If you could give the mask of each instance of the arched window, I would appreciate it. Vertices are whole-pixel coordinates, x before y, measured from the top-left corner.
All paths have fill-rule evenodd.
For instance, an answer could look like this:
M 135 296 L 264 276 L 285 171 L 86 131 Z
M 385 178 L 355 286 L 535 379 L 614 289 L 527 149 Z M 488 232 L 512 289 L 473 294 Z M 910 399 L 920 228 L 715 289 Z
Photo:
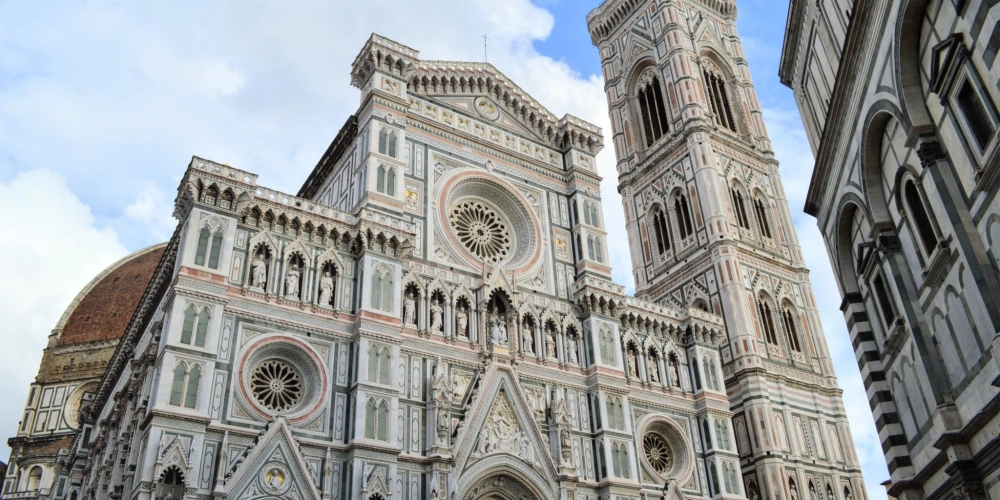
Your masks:
M 647 148 L 669 132 L 668 121 L 659 80 L 653 71 L 648 71 L 640 80 L 636 96 L 637 103 L 640 113 Z
M 388 168 L 386 176 L 386 188 L 385 193 L 390 196 L 395 196 L 395 192 L 396 176 L 394 168 Z
M 603 327 L 599 334 L 599 345 L 602 362 L 606 364 L 616 364 L 616 358 L 614 346 L 614 336 L 613 332 Z
M 371 302 L 372 308 L 388 312 L 392 312 L 392 299 L 393 283 L 388 271 L 383 269 L 378 269 L 373 273 L 371 289 Z
M 603 263 L 603 252 L 601 238 L 596 236 L 595 241 L 595 253 L 597 262 Z
M 369 349 L 368 354 L 368 381 L 387 385 L 389 384 L 389 373 L 390 353 L 388 348 L 381 348 L 373 344 Z
M 391 157 L 396 157 L 396 152 L 397 134 L 394 132 L 390 132 L 388 139 L 388 146 L 387 155 Z
M 621 463 L 619 469 L 620 467 L 621 476 L 626 478 L 630 477 L 629 453 L 628 445 L 623 443 L 619 445 L 619 459 Z
M 601 478 L 607 477 L 606 463 L 605 452 L 603 442 L 599 442 L 597 449 L 597 457 L 598 467 L 599 473 Z
M 203 227 L 200 231 L 196 250 L 195 265 L 201 266 L 205 266 L 206 255 L 211 234 L 208 227 Z
M 378 422 L 376 439 L 387 441 L 388 439 L 388 428 L 389 414 L 388 403 L 384 400 L 382 400 L 379 405 L 378 410 Z
M 659 205 L 654 205 L 652 212 L 652 221 L 657 247 L 658 253 L 662 254 L 670 250 L 670 234 L 666 215 L 661 209 Z
M 591 213 L 590 208 L 590 203 L 585 201 L 583 204 L 584 220 L 585 224 L 592 225 Z
M 582 242 L 581 235 L 578 234 L 576 237 L 576 253 L 578 261 L 583 259 L 583 247 Z
M 184 314 L 181 335 L 180 342 L 184 344 L 190 344 L 197 313 L 195 305 L 191 305 L 185 310 Z
M 382 128 L 379 133 L 378 148 L 378 152 L 381 154 L 386 154 L 388 147 L 388 131 L 386 128 Z
M 214 269 L 218 269 L 222 243 L 224 236 L 221 229 L 217 229 L 213 235 L 211 245 L 211 250 L 208 263 L 208 267 Z
M 768 301 L 762 296 L 758 298 L 757 304 L 760 317 L 761 327 L 764 332 L 767 343 L 774 345 L 778 345 L 773 316 L 772 315 L 772 310 Z
M 40 489 L 43 470 L 41 466 L 34 466 L 29 473 L 27 486 L 26 491 L 36 491 Z
M 587 255 L 590 260 L 595 260 L 595 250 L 594 235 L 588 235 L 587 242 Z
M 703 368 L 705 371 L 706 380 L 710 390 L 718 391 L 719 390 L 717 373 L 714 361 L 710 356 L 706 356 L 703 361 Z
M 716 433 L 719 443 L 719 447 L 726 450 L 731 450 L 731 444 L 730 437 L 728 431 L 728 425 L 726 421 L 721 419 L 716 419 Z
M 194 365 L 191 369 L 188 375 L 188 379 L 186 384 L 185 399 L 184 406 L 193 409 L 196 407 L 197 398 L 201 375 L 201 369 L 199 365 Z
M 590 214 L 591 222 L 594 227 L 600 227 L 600 222 L 598 216 L 597 208 L 596 203 L 591 203 L 589 208 L 590 210 Z
M 682 240 L 687 238 L 694 233 L 689 204 L 686 197 L 682 192 L 674 198 L 674 207 L 677 220 L 680 237 Z
M 796 326 L 795 315 L 790 306 L 786 305 L 782 311 L 782 323 L 785 330 L 789 345 L 795 352 L 802 352 L 798 334 Z
M 606 402 L 608 418 L 608 428 L 612 429 L 623 430 L 625 429 L 624 415 L 623 405 L 621 399 L 616 397 L 608 397 Z
M 762 200 L 760 196 L 754 196 L 753 203 L 756 220 L 762 236 L 768 238 L 772 238 L 772 232 L 769 223 L 767 204 Z
M 207 309 L 204 309 L 199 312 L 198 317 L 197 327 L 195 335 L 195 345 L 198 347 L 205 347 L 208 327 L 209 326 L 210 316 Z
M 937 236 L 931 224 L 930 218 L 922 201 L 916 186 L 912 179 L 907 179 L 904 185 L 904 197 L 906 205 L 906 209 L 913 229 L 922 245 L 925 255 L 931 255 L 937 245 Z
M 377 407 L 375 400 L 370 398 L 366 404 L 365 419 L 365 438 L 371 439 L 375 439 L 376 437 L 377 413 L 376 415 Z
M 190 368 L 185 362 L 179 362 L 174 368 L 170 395 L 169 404 L 173 406 L 181 406 L 193 409 L 196 407 L 198 387 L 200 383 L 201 373 L 200 365 L 192 365 Z
M 713 440 L 710 431 L 708 421 L 702 418 L 701 423 L 702 436 L 706 451 L 714 448 Z
M 710 490 L 713 496 L 719 493 L 718 473 L 716 463 L 717 462 L 709 460 L 709 476 Z
M 379 165 L 376 178 L 377 182 L 376 190 L 380 193 L 385 193 L 386 169 L 384 165 Z
M 734 132 L 738 131 L 737 130 L 728 94 L 726 81 L 719 70 L 710 63 L 706 63 L 703 67 L 703 76 L 706 92 L 706 96 L 713 114 L 715 123 L 719 126 L 726 128 Z
M 163 499 L 179 499 L 183 498 L 185 486 L 185 482 L 182 472 L 176 467 L 170 467 L 165 470 L 161 476 L 156 498 Z
M 733 493 L 733 488 L 732 481 L 729 472 L 731 464 L 727 462 L 723 466 L 723 474 L 725 490 L 726 493 Z
M 618 444 L 612 444 L 611 448 L 612 460 L 612 467 L 613 473 L 615 477 L 622 477 L 620 465 L 620 449 Z
M 750 223 L 747 214 L 744 197 L 740 190 L 735 187 L 731 188 L 731 195 L 733 202 L 734 209 L 737 220 L 740 227 L 746 229 L 751 229 Z
M 888 330 L 892 327 L 896 317 L 896 311 L 894 303 L 890 298 L 890 294 L 884 279 L 880 270 L 874 273 L 870 282 L 872 291 L 874 295 L 878 313 L 881 318 L 883 326 Z

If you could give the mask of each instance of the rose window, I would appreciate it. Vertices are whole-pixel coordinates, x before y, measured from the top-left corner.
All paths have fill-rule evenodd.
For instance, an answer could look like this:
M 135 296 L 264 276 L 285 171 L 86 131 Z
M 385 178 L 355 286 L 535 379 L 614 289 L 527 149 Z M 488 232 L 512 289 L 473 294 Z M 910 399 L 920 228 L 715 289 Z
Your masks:
M 656 433 L 647 433 L 643 438 L 643 450 L 647 460 L 657 473 L 664 474 L 670 471 L 672 464 L 670 449 L 665 439 L 660 435 Z
M 290 409 L 301 401 L 303 396 L 303 384 L 298 373 L 290 365 L 278 360 L 268 360 L 258 365 L 253 371 L 250 378 L 250 389 L 257 402 L 267 409 L 273 411 L 281 411 Z
M 459 239 L 465 247 L 482 260 L 499 261 L 504 259 L 511 250 L 511 240 L 507 226 L 495 211 L 482 203 L 472 200 L 466 200 L 455 205 L 451 210 L 450 221 Z

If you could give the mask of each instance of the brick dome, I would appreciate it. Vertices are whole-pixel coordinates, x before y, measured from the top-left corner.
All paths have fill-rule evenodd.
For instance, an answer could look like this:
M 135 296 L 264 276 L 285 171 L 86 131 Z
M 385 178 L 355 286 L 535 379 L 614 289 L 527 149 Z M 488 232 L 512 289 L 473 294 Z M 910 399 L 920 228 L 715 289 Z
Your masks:
M 67 309 L 56 328 L 61 331 L 56 345 L 62 346 L 90 342 L 119 339 L 123 335 L 156 268 L 166 247 L 165 242 L 134 253 L 120 260 L 106 269 L 86 286 L 77 296 Z

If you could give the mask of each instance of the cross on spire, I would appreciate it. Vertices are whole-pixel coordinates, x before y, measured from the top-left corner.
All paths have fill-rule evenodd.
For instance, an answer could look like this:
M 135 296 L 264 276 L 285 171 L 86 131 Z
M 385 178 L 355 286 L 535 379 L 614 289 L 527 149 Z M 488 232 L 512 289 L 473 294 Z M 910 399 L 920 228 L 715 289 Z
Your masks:
M 487 44 L 489 37 L 485 34 L 481 36 L 484 40 L 484 62 L 488 63 L 488 59 Z

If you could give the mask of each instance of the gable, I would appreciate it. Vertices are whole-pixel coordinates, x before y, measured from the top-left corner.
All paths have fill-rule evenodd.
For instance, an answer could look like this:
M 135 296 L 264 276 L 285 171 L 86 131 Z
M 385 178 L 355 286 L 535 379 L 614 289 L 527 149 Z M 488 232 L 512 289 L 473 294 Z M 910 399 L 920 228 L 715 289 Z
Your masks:
M 310 500 L 320 500 L 320 495 L 314 483 L 315 479 L 300 453 L 285 420 L 279 417 L 257 442 L 256 446 L 249 450 L 245 460 L 238 465 L 236 471 L 223 487 L 228 498 L 242 500 L 253 500 L 259 498 L 272 498 L 276 496 L 289 499 Z

